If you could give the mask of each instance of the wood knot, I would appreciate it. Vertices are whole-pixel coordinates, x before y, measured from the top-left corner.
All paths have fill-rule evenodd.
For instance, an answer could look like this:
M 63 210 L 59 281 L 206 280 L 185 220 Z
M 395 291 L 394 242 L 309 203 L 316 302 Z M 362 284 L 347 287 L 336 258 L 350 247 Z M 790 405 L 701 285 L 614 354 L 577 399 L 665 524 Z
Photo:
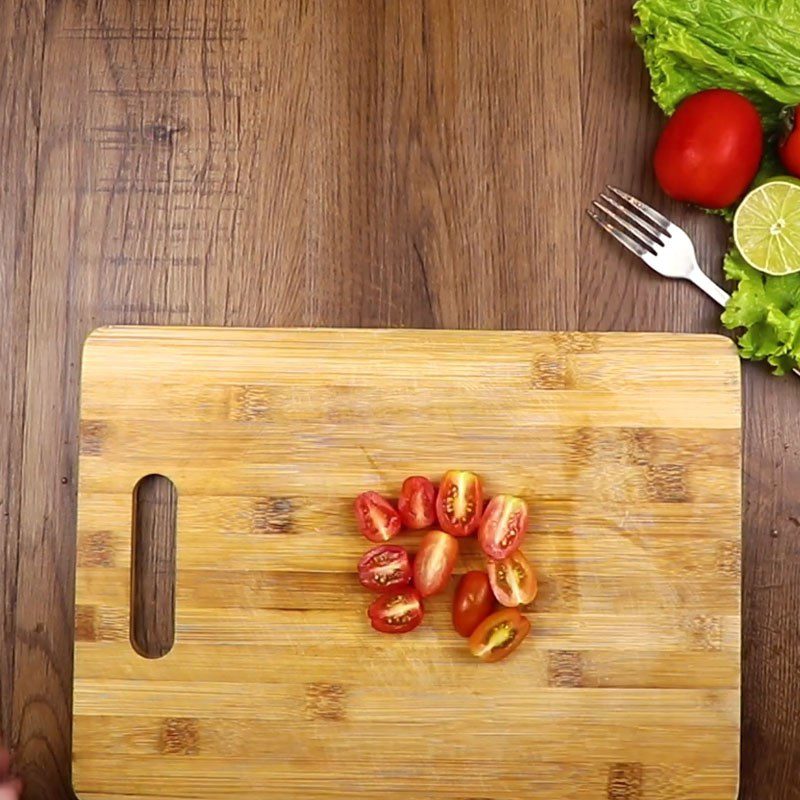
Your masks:
M 688 503 L 689 497 L 685 482 L 685 466 L 677 464 L 648 465 L 645 470 L 645 487 L 647 499 L 654 502 L 675 503 Z
M 78 556 L 78 562 L 80 566 L 89 567 L 113 567 L 115 563 L 112 536 L 111 531 L 98 531 L 84 537 L 79 545 Z
M 81 420 L 80 425 L 80 439 L 79 450 L 82 455 L 98 455 L 102 452 L 104 443 L 108 434 L 108 426 L 105 422 L 88 420 Z
M 99 621 L 96 607 L 92 606 L 78 605 L 75 610 L 75 635 L 76 641 L 83 642 L 93 642 L 98 640 Z
M 159 753 L 167 755 L 196 755 L 199 751 L 199 727 L 198 720 L 193 718 L 166 718 L 162 723 L 159 738 Z
M 597 444 L 597 430 L 587 427 L 581 427 L 574 430 L 574 433 L 570 436 L 568 444 L 572 458 L 576 463 L 583 464 L 590 462 L 595 456 Z
M 599 351 L 599 338 L 597 334 L 581 332 L 559 332 L 552 334 L 552 340 L 560 353 L 572 354 L 579 353 L 594 353 Z
M 652 431 L 644 428 L 629 428 L 627 429 L 622 429 L 620 433 L 624 452 L 626 460 L 631 464 L 637 466 L 645 466 L 651 462 L 654 445 L 654 435 Z
M 160 122 L 145 126 L 144 131 L 144 138 L 152 142 L 157 145 L 168 146 L 173 146 L 176 135 L 184 129 L 181 127 Z
M 253 509 L 251 531 L 255 534 L 287 534 L 296 532 L 293 527 L 293 503 L 287 498 L 262 498 L 256 501 Z
M 573 651 L 558 650 L 548 652 L 548 685 L 552 687 L 583 687 L 583 658 L 581 652 Z
M 639 800 L 643 797 L 642 784 L 643 767 L 641 763 L 618 763 L 610 765 L 607 784 L 607 800 Z
M 688 634 L 692 649 L 703 651 L 720 651 L 722 647 L 722 624 L 720 618 L 712 615 L 698 615 L 687 622 L 684 627 Z
M 724 541 L 719 544 L 716 562 L 717 568 L 721 574 L 728 577 L 737 578 L 741 576 L 741 543 L 738 541 Z
M 345 719 L 345 688 L 339 684 L 317 683 L 307 684 L 305 699 L 305 719 L 314 720 L 341 721 Z
M 272 415 L 270 400 L 271 394 L 266 388 L 258 386 L 242 386 L 233 392 L 230 410 L 230 418 L 235 421 L 262 421 L 269 420 Z
M 571 388 L 574 384 L 574 377 L 566 359 L 543 354 L 537 357 L 532 364 L 531 373 L 531 387 L 539 390 L 561 390 Z
M 580 579 L 575 563 L 566 563 L 558 573 L 552 577 L 554 595 L 554 602 L 560 612 L 576 612 L 580 609 L 581 593 Z M 548 581 L 547 576 L 543 576 L 543 580 Z

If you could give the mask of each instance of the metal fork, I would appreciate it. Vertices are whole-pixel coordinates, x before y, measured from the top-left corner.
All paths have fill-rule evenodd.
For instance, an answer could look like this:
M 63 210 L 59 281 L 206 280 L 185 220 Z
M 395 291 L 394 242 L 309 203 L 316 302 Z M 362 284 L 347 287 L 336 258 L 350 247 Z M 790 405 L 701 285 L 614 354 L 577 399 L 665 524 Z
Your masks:
M 685 231 L 654 209 L 637 198 L 615 187 L 607 186 L 607 191 L 592 203 L 604 216 L 591 209 L 587 212 L 590 217 L 628 249 L 642 259 L 649 267 L 662 276 L 689 280 L 716 302 L 724 308 L 731 296 L 713 281 L 700 269 L 693 243 Z
M 605 217 L 591 209 L 587 211 L 590 217 L 628 249 L 642 259 L 649 267 L 662 276 L 689 280 L 724 308 L 731 296 L 707 276 L 699 267 L 694 246 L 686 232 L 650 206 L 637 198 L 613 186 L 606 186 L 607 191 L 592 203 Z M 794 375 L 800 376 L 800 368 L 793 368 Z
M 691 282 L 724 308 L 732 297 L 712 280 L 700 268 L 692 241 L 686 232 L 646 203 L 614 186 L 606 186 L 606 192 L 591 204 L 606 216 L 601 215 L 591 209 L 586 212 L 598 225 L 640 258 L 648 267 L 666 278 L 681 278 Z M 800 377 L 800 369 L 796 368 L 791 371 Z

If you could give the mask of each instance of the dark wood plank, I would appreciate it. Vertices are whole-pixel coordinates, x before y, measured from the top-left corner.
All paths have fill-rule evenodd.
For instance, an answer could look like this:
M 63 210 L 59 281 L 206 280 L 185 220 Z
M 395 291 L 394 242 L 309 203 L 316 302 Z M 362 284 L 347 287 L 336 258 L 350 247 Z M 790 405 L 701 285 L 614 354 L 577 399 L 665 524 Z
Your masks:
M 649 83 L 640 52 L 631 35 L 632 15 L 628 0 L 587 0 L 585 7 L 582 83 L 582 208 L 587 208 L 607 184 L 617 185 L 655 205 L 689 233 L 696 243 L 700 262 L 713 278 L 721 280 L 721 257 L 727 232 L 723 221 L 667 199 L 656 185 L 650 160 L 664 116 L 650 99 Z M 666 280 L 656 275 L 585 216 L 581 223 L 580 326 L 585 329 L 610 330 L 720 331 L 719 308 L 686 282 Z
M 578 9 L 553 0 L 532 4 L 515 0 L 483 0 L 466 4 L 440 0 L 409 3 L 321 2 L 318 29 L 323 45 L 318 80 L 315 186 L 318 193 L 311 233 L 318 249 L 311 257 L 311 320 L 316 324 L 567 328 L 576 324 L 577 260 L 575 251 L 560 244 L 575 239 L 577 166 L 566 153 L 577 152 L 580 134 L 573 122 L 578 113 L 578 64 L 561 56 L 564 49 L 578 50 Z
M 44 36 L 44 4 L 38 0 L 0 0 L 0 168 L 2 172 L 0 183 L 0 356 L 3 360 L 0 381 L 0 742 L 6 735 L 15 745 L 18 731 L 12 726 L 12 687 L 17 634 L 15 609 L 18 587 L 19 525 L 22 437 L 24 413 L 25 377 L 32 233 L 36 177 L 42 44 Z
M 797 491 L 800 432 L 796 423 L 800 386 L 795 377 L 775 380 L 761 365 L 747 364 L 743 368 L 745 408 L 744 450 L 743 619 L 742 800 L 797 800 L 800 796 L 800 548 L 800 502 Z M 697 245 L 700 263 L 714 279 L 721 280 L 721 259 L 729 229 L 722 221 L 667 200 L 655 185 L 649 159 L 664 118 L 650 100 L 648 83 L 640 54 L 630 38 L 630 4 L 624 0 L 589 0 L 586 5 L 583 83 L 583 192 L 586 206 L 606 183 L 614 183 L 653 203 L 688 231 Z M 666 281 L 656 276 L 587 220 L 581 230 L 581 252 L 587 255 L 581 270 L 581 327 L 598 329 L 720 331 L 719 309 L 689 284 Z
M 778 800 L 800 799 L 800 499 L 800 430 L 796 424 L 800 402 L 800 381 L 793 375 L 779 380 L 753 364 L 745 368 L 745 397 L 746 419 L 744 469 L 745 510 L 743 560 L 744 588 L 743 621 L 743 703 L 742 798 L 774 797 Z

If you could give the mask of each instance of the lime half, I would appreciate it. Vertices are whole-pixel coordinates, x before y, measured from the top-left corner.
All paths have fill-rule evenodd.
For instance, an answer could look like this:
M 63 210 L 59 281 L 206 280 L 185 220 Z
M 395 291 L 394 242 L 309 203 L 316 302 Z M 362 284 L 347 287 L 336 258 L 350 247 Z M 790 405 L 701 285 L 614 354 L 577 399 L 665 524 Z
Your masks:
M 748 193 L 741 203 L 734 216 L 733 229 L 734 242 L 744 258 L 754 268 L 771 275 L 784 275 L 800 271 L 800 183 L 791 178 L 778 178 L 767 182 Z

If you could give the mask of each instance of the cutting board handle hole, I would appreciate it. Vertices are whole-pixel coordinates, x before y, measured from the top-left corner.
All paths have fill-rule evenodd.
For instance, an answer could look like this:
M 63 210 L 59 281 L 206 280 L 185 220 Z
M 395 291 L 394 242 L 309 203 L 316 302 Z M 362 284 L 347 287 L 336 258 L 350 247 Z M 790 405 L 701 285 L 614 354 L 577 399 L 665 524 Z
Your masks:
M 131 605 L 130 638 L 134 650 L 145 658 L 154 659 L 163 657 L 173 648 L 175 636 L 176 533 L 178 498 L 176 487 L 169 478 L 158 474 L 150 474 L 140 479 L 133 490 Z

